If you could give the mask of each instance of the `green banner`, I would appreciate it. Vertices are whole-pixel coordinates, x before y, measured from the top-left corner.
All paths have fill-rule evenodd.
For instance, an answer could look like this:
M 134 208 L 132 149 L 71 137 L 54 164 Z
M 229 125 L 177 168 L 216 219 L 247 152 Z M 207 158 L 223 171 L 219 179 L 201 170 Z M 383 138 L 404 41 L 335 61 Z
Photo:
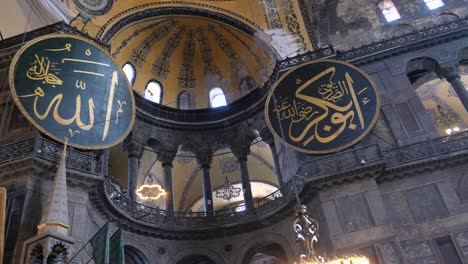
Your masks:
M 111 264 L 125 264 L 124 245 L 122 228 L 119 228 L 113 235 L 110 239 L 110 251 L 109 260 Z
M 108 223 L 106 223 L 95 235 L 90 241 L 93 248 L 93 257 L 95 264 L 109 264 L 109 248 L 108 227 Z
M 135 107 L 132 89 L 121 69 L 103 48 L 87 39 L 73 35 L 61 34 L 54 34 L 37 38 L 23 46 L 16 54 L 10 67 L 10 85 L 13 97 L 22 114 L 42 132 L 60 142 L 68 141 L 68 144 L 78 148 L 93 149 L 107 148 L 120 142 L 126 137 L 132 128 L 135 117 Z
M 268 127 L 276 137 L 298 151 L 310 154 L 318 154 L 335 152 L 351 146 L 366 136 L 376 122 L 379 113 L 380 105 L 379 96 L 375 85 L 367 74 L 351 64 L 335 60 L 317 60 L 297 67 L 285 74 L 278 80 L 268 96 L 265 108 L 265 114 Z

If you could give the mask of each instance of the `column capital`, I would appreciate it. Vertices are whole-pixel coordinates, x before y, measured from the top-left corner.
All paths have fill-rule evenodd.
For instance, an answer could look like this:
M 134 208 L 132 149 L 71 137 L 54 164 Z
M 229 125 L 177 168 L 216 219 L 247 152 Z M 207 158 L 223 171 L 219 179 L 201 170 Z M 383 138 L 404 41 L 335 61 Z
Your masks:
M 162 163 L 163 166 L 168 165 L 170 165 L 172 168 L 172 164 L 176 154 L 175 152 L 168 151 L 164 151 L 162 149 L 157 155 L 158 160 Z
M 131 157 L 139 157 L 141 154 L 143 150 L 143 146 L 138 142 L 134 141 L 136 140 L 129 139 L 124 141 L 124 149 L 128 154 Z
M 260 136 L 264 142 L 268 144 L 269 145 L 274 145 L 274 137 L 272 133 L 267 129 L 265 129 L 261 131 Z
M 202 151 L 197 151 L 196 155 L 198 164 L 201 168 L 206 167 L 210 168 L 212 161 L 213 155 L 211 150 L 200 150 Z
M 234 154 L 234 155 L 238 160 L 247 159 L 247 157 L 250 153 L 250 144 L 245 144 L 243 145 L 235 145 L 231 146 L 232 153 Z
M 449 62 L 451 63 L 446 63 L 439 65 L 439 67 L 437 71 L 437 73 L 439 76 L 440 77 L 447 78 L 445 79 L 449 80 L 453 78 L 460 78 L 459 70 L 459 66 L 458 62 Z

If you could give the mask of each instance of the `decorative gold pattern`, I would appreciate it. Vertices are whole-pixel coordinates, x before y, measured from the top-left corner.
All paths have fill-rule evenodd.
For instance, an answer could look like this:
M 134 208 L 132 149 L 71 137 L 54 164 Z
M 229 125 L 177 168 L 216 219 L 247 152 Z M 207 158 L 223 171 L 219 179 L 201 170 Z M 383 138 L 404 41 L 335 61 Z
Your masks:
M 167 23 L 163 22 L 161 26 L 152 32 L 152 34 L 141 43 L 137 49 L 133 50 L 130 59 L 134 65 L 141 67 L 146 59 L 153 45 L 165 37 L 173 28 L 178 22 L 172 19 L 167 22 Z
M 170 58 L 171 56 L 179 45 L 182 37 L 186 30 L 186 26 L 182 25 L 176 28 L 176 32 L 170 37 L 165 46 L 161 54 L 157 60 L 153 63 L 151 71 L 153 74 L 163 79 L 166 79 L 170 70 L 169 67 Z
M 183 88 L 191 88 L 195 87 L 195 83 L 196 79 L 194 72 L 194 55 L 195 49 L 194 34 L 191 29 L 187 34 L 187 36 L 183 53 L 183 61 L 182 68 L 179 73 L 178 79 L 178 87 Z

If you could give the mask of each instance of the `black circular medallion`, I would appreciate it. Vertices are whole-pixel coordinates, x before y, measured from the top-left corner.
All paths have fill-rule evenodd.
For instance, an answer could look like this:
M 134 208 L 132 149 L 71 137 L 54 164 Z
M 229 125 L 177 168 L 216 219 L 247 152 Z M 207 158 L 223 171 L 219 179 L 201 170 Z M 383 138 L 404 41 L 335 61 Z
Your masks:
M 265 108 L 265 114 L 268 127 L 276 137 L 298 151 L 310 154 L 316 154 L 336 152 L 355 144 L 367 134 L 376 122 L 378 116 L 380 105 L 377 89 L 368 75 L 358 68 L 348 63 L 335 60 L 317 60 L 297 67 L 288 72 L 277 81 L 268 96 Z

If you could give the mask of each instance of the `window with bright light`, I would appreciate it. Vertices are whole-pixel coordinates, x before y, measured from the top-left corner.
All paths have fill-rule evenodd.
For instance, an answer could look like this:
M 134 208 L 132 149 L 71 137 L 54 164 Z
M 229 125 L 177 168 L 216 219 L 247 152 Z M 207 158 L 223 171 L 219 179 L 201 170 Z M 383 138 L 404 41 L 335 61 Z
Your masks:
M 162 87 L 159 82 L 152 80 L 154 81 L 151 81 L 147 84 L 144 95 L 145 99 L 149 100 L 156 103 L 161 103 L 162 95 Z
M 182 110 L 189 110 L 192 108 L 191 95 L 186 91 L 184 91 L 180 93 L 178 97 L 178 108 Z
M 387 22 L 391 22 L 400 19 L 401 17 L 396 7 L 393 2 L 394 1 L 388 0 L 384 0 L 379 3 L 379 7 L 382 11 L 382 13 L 387 21 Z
M 217 87 L 212 89 L 211 89 L 209 94 L 210 102 L 210 106 L 213 108 L 225 106 L 227 105 L 227 101 L 224 93 L 222 89 Z
M 443 1 L 444 0 L 424 0 L 425 3 L 427 7 L 431 10 L 436 9 L 445 5 Z
M 129 63 L 125 63 L 123 67 L 123 70 L 130 84 L 133 85 L 135 80 L 136 75 L 136 71 L 133 65 Z

